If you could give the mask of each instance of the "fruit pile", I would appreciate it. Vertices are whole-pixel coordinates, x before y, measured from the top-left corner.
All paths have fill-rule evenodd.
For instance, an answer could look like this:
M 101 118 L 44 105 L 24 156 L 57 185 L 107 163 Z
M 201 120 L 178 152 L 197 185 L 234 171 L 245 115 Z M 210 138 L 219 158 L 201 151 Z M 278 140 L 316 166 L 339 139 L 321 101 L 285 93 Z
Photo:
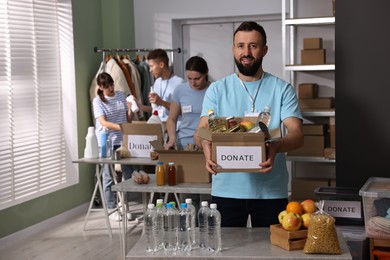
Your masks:
M 308 199 L 301 202 L 292 201 L 287 204 L 286 209 L 280 212 L 278 216 L 279 223 L 281 224 L 282 228 L 288 231 L 294 231 L 302 229 L 306 229 L 309 227 L 311 214 L 317 211 L 317 207 L 314 201 L 310 199 Z

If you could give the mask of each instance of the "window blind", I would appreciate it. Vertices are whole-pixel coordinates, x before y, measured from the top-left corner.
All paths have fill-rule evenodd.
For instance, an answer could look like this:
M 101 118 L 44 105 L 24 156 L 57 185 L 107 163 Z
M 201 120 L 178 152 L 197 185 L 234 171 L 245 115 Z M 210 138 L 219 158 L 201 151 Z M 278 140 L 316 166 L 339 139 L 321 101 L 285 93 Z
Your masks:
M 78 169 L 72 162 L 72 157 L 77 156 L 77 135 L 73 35 L 71 4 L 71 0 L 14 0 L 10 1 L 0 0 L 0 112 L 2 116 L 0 128 L 0 210 L 75 184 L 78 180 Z

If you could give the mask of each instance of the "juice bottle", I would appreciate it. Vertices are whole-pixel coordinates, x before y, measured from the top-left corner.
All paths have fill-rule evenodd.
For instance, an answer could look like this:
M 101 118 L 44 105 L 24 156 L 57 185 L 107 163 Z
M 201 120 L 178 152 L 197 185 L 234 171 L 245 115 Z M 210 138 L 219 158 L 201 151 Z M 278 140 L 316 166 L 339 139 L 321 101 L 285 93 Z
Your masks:
M 157 163 L 155 172 L 156 176 L 156 184 L 157 186 L 161 186 L 165 185 L 165 172 L 163 162 L 160 161 L 158 162 Z
M 168 167 L 168 185 L 171 186 L 175 186 L 177 181 L 176 178 L 176 168 L 174 162 L 169 162 Z

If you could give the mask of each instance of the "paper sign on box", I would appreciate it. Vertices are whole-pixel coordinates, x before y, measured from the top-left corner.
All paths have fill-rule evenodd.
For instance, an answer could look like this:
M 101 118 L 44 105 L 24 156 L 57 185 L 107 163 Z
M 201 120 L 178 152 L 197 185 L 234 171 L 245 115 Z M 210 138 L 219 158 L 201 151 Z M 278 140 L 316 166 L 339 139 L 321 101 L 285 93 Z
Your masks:
M 158 139 L 156 135 L 128 135 L 127 141 L 127 147 L 132 157 L 150 157 L 150 152 L 154 150 L 153 149 L 152 145 L 148 142 L 153 141 L 154 141 Z
M 259 169 L 259 164 L 262 160 L 262 146 L 216 146 L 216 152 L 217 156 L 216 161 L 217 164 L 220 169 L 228 168 L 229 169 Z

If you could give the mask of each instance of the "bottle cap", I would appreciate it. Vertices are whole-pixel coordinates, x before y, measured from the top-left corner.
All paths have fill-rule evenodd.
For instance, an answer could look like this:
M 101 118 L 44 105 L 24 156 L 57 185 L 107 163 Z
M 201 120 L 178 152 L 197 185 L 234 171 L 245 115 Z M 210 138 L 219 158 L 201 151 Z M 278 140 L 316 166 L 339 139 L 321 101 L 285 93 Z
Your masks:
M 157 164 L 158 165 L 163 165 L 163 162 L 162 161 L 158 161 Z
M 208 201 L 202 201 L 201 204 L 201 206 L 208 206 Z
M 212 203 L 211 205 L 210 203 L 210 208 L 212 209 L 216 209 L 217 208 L 217 204 L 216 203 Z
M 176 163 L 173 162 L 169 162 L 168 165 L 174 165 Z
M 192 199 L 190 198 L 186 198 L 185 201 L 185 203 L 190 204 L 192 204 Z
M 187 208 L 187 204 L 185 203 L 181 203 L 181 208 Z
M 168 209 L 173 207 L 174 206 L 170 203 L 167 203 L 166 205 L 166 209 L 167 207 Z
M 154 204 L 150 203 L 149 205 L 148 203 L 148 209 L 153 209 L 155 207 Z
M 159 203 L 163 204 L 163 199 L 157 199 L 156 202 L 158 205 Z

